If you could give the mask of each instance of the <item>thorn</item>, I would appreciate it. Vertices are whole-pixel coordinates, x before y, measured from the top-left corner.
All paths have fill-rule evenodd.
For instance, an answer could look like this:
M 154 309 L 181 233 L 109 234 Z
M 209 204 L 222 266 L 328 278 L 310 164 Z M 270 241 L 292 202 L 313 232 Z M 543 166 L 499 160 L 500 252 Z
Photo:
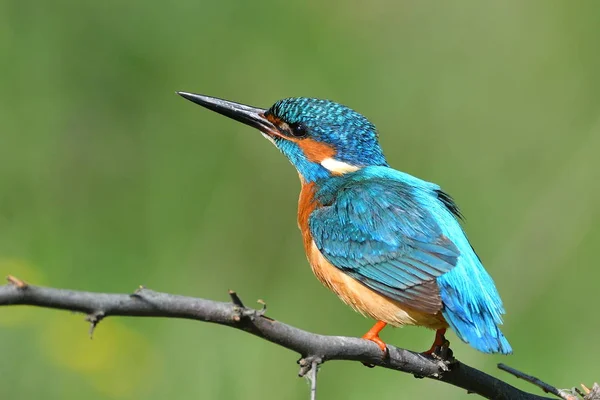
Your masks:
M 261 299 L 258 299 L 257 302 L 258 304 L 262 305 L 261 309 L 256 311 L 257 316 L 262 316 L 266 313 L 267 309 L 267 305 L 265 301 Z
M 8 275 L 6 278 L 9 283 L 15 286 L 19 289 L 23 289 L 27 288 L 28 284 L 25 282 L 11 275 Z
M 242 317 L 243 315 L 244 317 L 244 311 L 245 307 L 243 303 L 235 291 L 231 290 L 228 290 L 228 294 L 229 294 L 233 304 L 234 303 L 232 320 L 235 322 L 240 322 Z
M 298 375 L 299 377 L 303 377 L 307 374 L 312 370 L 313 366 L 317 368 L 323 363 L 323 358 L 319 356 L 309 356 L 299 359 L 296 363 L 300 365 L 300 369 Z
M 134 295 L 141 296 L 143 291 L 147 289 L 146 288 L 144 285 L 139 285 L 139 287 L 134 291 Z
M 231 290 L 229 290 L 228 293 L 229 294 L 234 305 L 235 305 L 241 308 L 245 308 L 245 307 L 241 300 L 235 291 Z
M 130 297 L 133 297 L 142 298 L 142 292 L 147 288 L 143 285 L 139 285 L 139 286 L 131 295 L 130 293 Z
M 98 325 L 101 320 L 105 317 L 105 313 L 102 311 L 98 311 L 91 313 L 86 316 L 85 320 L 90 323 L 90 327 L 89 332 L 90 339 L 93 339 L 93 334 L 97 325 Z
M 587 387 L 587 386 L 582 383 L 581 386 L 586 395 L 590 393 L 591 391 L 592 390 Z

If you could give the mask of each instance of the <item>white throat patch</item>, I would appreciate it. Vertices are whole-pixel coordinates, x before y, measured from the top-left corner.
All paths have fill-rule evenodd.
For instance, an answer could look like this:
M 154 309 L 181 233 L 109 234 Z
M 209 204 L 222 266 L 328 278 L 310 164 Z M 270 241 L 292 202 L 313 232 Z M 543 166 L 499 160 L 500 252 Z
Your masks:
M 320 164 L 325 168 L 331 172 L 339 174 L 344 174 L 350 172 L 355 172 L 361 168 L 332 158 L 327 158 L 322 160 Z

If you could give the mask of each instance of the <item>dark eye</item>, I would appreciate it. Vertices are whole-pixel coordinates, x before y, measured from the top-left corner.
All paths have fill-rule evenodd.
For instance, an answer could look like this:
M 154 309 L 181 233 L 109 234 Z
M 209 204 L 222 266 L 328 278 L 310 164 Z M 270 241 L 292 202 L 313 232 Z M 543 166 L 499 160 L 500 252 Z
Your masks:
M 303 137 L 307 135 L 308 133 L 307 127 L 302 123 L 296 123 L 290 125 L 291 134 L 295 137 Z

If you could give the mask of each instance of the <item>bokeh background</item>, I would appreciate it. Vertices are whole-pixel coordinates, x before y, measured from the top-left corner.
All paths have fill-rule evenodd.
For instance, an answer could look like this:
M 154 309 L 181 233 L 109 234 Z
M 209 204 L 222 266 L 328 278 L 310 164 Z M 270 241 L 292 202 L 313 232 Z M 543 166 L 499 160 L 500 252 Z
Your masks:
M 227 289 L 236 289 L 249 305 L 260 297 L 269 303 L 269 316 L 323 334 L 362 335 L 373 323 L 351 311 L 313 277 L 304 256 L 295 217 L 299 183 L 291 165 L 257 132 L 178 98 L 174 90 L 195 91 L 267 108 L 278 98 L 301 95 L 334 99 L 362 112 L 378 126 L 386 155 L 394 167 L 438 183 L 454 196 L 465 214 L 468 235 L 496 281 L 508 311 L 504 330 L 516 353 L 509 357 L 483 355 L 449 335 L 459 359 L 529 390 L 537 390 L 494 369 L 502 361 L 562 387 L 600 380 L 598 365 L 598 264 L 600 180 L 600 3 L 551 1 L 457 2 L 387 1 L 242 2 L 190 0 L 170 2 L 154 1 L 1 0 L 0 5 L 0 275 L 13 274 L 32 283 L 92 291 L 132 292 L 140 283 L 156 290 L 227 301 Z M 58 311 L 18 307 L 0 309 L 0 399 L 306 399 L 308 384 L 297 376 L 296 354 L 240 332 L 211 324 L 175 320 L 110 318 L 102 323 L 91 341 L 82 315 Z M 320 372 L 319 391 L 323 399 L 472 398 L 463 391 L 440 383 L 355 363 L 331 362 Z M 419 351 L 428 348 L 434 334 L 421 328 L 387 329 L 382 336 L 393 344 Z

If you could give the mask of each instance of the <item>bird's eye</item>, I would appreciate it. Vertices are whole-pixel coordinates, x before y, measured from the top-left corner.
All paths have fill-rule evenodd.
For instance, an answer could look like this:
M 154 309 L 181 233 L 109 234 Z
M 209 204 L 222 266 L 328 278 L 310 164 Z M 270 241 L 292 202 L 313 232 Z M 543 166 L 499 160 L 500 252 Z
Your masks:
M 308 131 L 305 125 L 301 123 L 290 124 L 290 128 L 291 133 L 294 137 L 298 137 L 298 138 L 306 136 L 308 133 Z

